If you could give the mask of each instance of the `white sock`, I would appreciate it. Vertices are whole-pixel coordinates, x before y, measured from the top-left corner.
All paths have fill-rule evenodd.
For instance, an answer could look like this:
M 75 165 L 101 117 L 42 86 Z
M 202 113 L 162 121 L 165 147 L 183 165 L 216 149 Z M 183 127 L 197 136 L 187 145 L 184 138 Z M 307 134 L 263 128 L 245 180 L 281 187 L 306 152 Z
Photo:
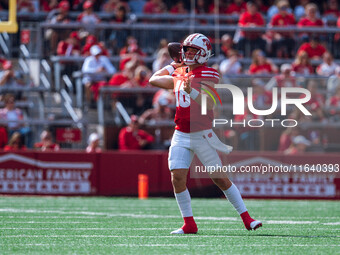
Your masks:
M 186 190 L 180 193 L 175 193 L 176 200 L 177 202 L 182 215 L 182 217 L 189 217 L 193 216 L 191 204 L 191 198 L 188 189 L 186 189 Z
M 228 189 L 224 191 L 223 192 L 227 198 L 237 211 L 240 215 L 241 214 L 246 211 L 247 211 L 247 209 L 244 203 L 240 193 L 236 185 L 232 184 L 232 186 Z

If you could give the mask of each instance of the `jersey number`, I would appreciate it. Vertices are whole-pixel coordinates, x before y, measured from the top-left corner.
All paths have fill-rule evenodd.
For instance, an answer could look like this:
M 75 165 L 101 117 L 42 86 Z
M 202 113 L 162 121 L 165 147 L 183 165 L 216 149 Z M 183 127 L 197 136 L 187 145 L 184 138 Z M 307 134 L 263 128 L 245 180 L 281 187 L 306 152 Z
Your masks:
M 181 90 L 181 86 L 183 86 L 183 82 L 182 80 L 178 80 L 176 83 L 175 89 L 176 103 L 176 107 L 181 107 L 186 108 L 190 106 L 190 97 L 182 88 Z

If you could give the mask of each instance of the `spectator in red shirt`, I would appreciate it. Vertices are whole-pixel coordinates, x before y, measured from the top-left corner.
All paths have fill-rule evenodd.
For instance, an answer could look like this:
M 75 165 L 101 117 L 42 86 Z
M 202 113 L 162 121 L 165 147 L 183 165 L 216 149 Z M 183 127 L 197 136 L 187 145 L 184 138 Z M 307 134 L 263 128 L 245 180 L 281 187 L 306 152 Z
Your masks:
M 245 47 L 246 49 L 246 43 L 249 46 L 251 51 L 258 48 L 264 51 L 265 51 L 266 46 L 266 42 L 265 41 L 262 37 L 263 32 L 246 32 L 241 30 L 239 33 L 238 48 L 238 50 L 244 52 Z M 264 20 L 261 14 L 258 12 L 256 4 L 252 2 L 248 2 L 247 5 L 247 11 L 242 14 L 241 15 L 238 24 L 241 27 L 262 27 L 265 25 Z M 235 36 L 234 40 L 237 41 L 237 36 Z
M 125 83 L 132 79 L 133 77 L 134 72 L 136 68 L 134 61 L 130 61 L 125 65 L 123 70 L 113 75 L 109 81 L 109 85 L 114 86 L 120 86 Z
M 119 65 L 119 69 L 122 70 L 124 69 L 124 65 L 131 60 L 138 60 L 139 64 L 143 64 L 141 58 L 147 55 L 141 50 L 135 37 L 131 36 L 130 35 L 127 39 L 126 44 L 121 50 L 119 54 L 121 58 L 120 64 Z
M 66 24 L 70 22 L 71 20 L 69 14 L 70 5 L 68 1 L 64 0 L 58 4 L 58 8 L 50 11 L 46 19 L 50 24 Z M 50 46 L 53 53 L 54 54 L 57 48 L 57 44 L 61 39 L 65 39 L 67 34 L 69 34 L 69 30 L 62 30 L 62 32 L 60 32 L 60 30 L 51 29 L 47 29 L 45 33 L 45 38 L 50 41 Z
M 258 49 L 257 49 L 253 51 L 252 56 L 252 63 L 249 68 L 249 74 L 258 74 L 256 75 L 266 74 L 277 73 L 278 69 L 276 65 L 273 64 L 270 60 L 266 58 L 264 53 L 262 50 Z
M 125 84 L 129 84 L 132 79 L 134 78 L 134 74 L 137 66 L 137 62 L 132 60 L 125 64 L 124 68 L 122 71 L 118 72 L 112 76 L 108 83 L 108 85 L 113 86 L 125 86 Z M 112 93 L 113 102 L 110 103 L 115 107 L 115 104 L 117 100 L 118 100 L 124 104 L 125 106 L 133 104 L 132 103 L 131 97 L 134 97 L 134 95 L 126 94 Z
M 150 0 L 144 5 L 143 10 L 144 13 L 152 14 L 163 13 L 167 11 L 167 8 L 163 0 Z
M 70 20 L 69 13 L 70 5 L 68 1 L 64 0 L 60 2 L 57 7 L 59 7 L 50 11 L 47 17 L 47 20 L 51 22 L 50 23 L 54 24 L 59 23 L 68 23 Z
M 340 56 L 340 33 L 336 33 L 334 36 L 334 42 L 335 40 L 334 45 L 335 43 L 334 48 L 334 54 L 336 58 L 339 58 Z M 336 24 L 337 28 L 340 28 L 340 17 L 339 17 Z
M 297 56 L 292 65 L 293 69 L 293 70 L 296 74 L 303 75 L 309 75 L 314 74 L 314 69 L 310 63 L 310 60 L 308 56 L 307 52 L 303 51 L 299 51 L 301 52 L 298 52 Z
M 133 76 L 133 78 L 127 81 L 119 87 L 126 88 L 138 88 L 145 87 L 149 85 L 149 80 L 151 76 L 151 72 L 146 66 L 142 65 L 139 65 L 135 70 Z M 146 105 L 148 105 L 150 100 L 146 94 L 142 94 L 138 93 L 139 94 L 126 95 L 125 102 L 129 101 L 123 105 L 130 106 L 133 110 L 133 114 L 139 115 L 143 113 L 145 109 L 150 108 Z M 120 101 L 124 102 L 123 100 Z
M 22 150 L 26 150 L 26 146 L 23 144 L 21 134 L 18 132 L 14 132 L 11 136 L 9 140 L 8 145 L 7 144 L 4 148 L 4 151 L 9 151 Z
M 305 51 L 310 59 L 317 59 L 317 60 L 321 59 L 323 55 L 327 50 L 319 41 L 319 40 L 318 36 L 311 36 L 310 38 L 310 42 L 306 42 L 302 44 L 298 50 L 298 53 L 302 51 Z
M 40 3 L 40 8 L 42 11 L 49 12 L 54 9 L 58 8 L 58 0 L 41 0 Z
M 59 151 L 60 147 L 59 145 L 53 142 L 51 131 L 45 130 L 41 133 L 40 137 L 41 141 L 34 144 L 34 148 L 43 151 Z
M 217 5 L 215 5 L 215 1 L 211 1 L 210 5 L 208 7 L 208 13 L 213 14 L 222 14 L 226 13 L 227 3 L 224 1 L 219 1 L 219 4 Z
M 175 14 L 187 14 L 188 12 L 188 11 L 185 7 L 184 1 L 180 0 L 170 9 L 170 13 Z
M 120 1 L 122 0 L 108 0 L 102 7 L 102 11 L 109 13 L 113 13 L 114 12 L 122 6 L 125 8 L 126 12 L 130 11 L 129 10 L 129 5 L 125 2 Z
M 119 23 L 123 23 L 127 21 L 128 20 L 127 9 L 125 6 L 126 5 L 121 4 L 119 5 L 115 8 L 114 13 L 115 14 L 113 18 L 112 22 Z
M 3 149 L 8 142 L 8 136 L 6 127 L 2 126 L 0 126 L 0 149 Z
M 294 37 L 293 39 L 294 34 L 289 32 L 273 32 L 269 34 L 272 39 L 272 55 L 280 58 L 283 57 L 291 58 L 294 54 L 293 52 L 295 44 Z M 280 0 L 277 4 L 277 6 L 279 13 L 273 16 L 269 24 L 269 26 L 273 27 L 277 27 L 292 26 L 296 24 L 293 14 L 288 13 L 288 9 L 290 8 L 288 0 Z
M 119 149 L 122 150 L 139 150 L 147 148 L 150 144 L 154 142 L 154 137 L 146 132 L 146 131 L 139 129 L 138 118 L 136 115 L 132 115 L 131 118 L 130 124 L 126 127 L 121 129 L 120 133 L 119 134 Z
M 69 36 L 65 41 L 61 41 L 58 43 L 57 52 L 58 55 L 65 56 L 80 55 L 80 39 L 77 32 L 75 31 L 73 32 L 71 32 Z
M 226 10 L 226 14 L 233 15 L 239 15 L 245 12 L 247 9 L 246 2 L 245 4 L 244 0 L 233 0 L 231 4 L 230 3 Z
M 102 42 L 98 42 L 96 36 L 89 34 L 86 38 L 85 44 L 82 49 L 81 51 L 81 55 L 86 56 L 92 55 L 90 53 L 90 49 L 93 45 L 97 45 L 101 48 L 102 52 L 101 55 L 109 56 L 109 52 L 108 51 L 105 47 Z
M 79 56 L 80 54 L 80 39 L 78 35 L 78 32 L 74 31 L 70 33 L 68 38 L 59 42 L 57 48 L 57 55 L 62 56 L 69 56 L 67 57 L 74 56 Z M 63 72 L 68 75 L 72 75 L 73 72 L 79 70 L 79 67 L 75 64 L 71 62 L 61 62 L 61 67 Z
M 306 16 L 300 19 L 297 25 L 299 27 L 323 27 L 324 25 L 322 20 L 318 18 L 317 13 L 318 13 L 318 9 L 317 5 L 313 3 L 310 3 L 305 6 L 305 10 Z M 311 33 L 304 33 L 300 35 L 303 41 L 308 41 L 310 34 Z
M 17 11 L 20 12 L 35 12 L 35 8 L 33 2 L 30 0 L 18 0 L 17 5 Z
M 97 24 L 100 22 L 100 18 L 95 14 L 93 9 L 94 3 L 91 1 L 88 0 L 84 2 L 83 7 L 84 11 L 77 17 L 77 21 L 82 23 L 91 24 Z
M 269 8 L 269 6 L 263 3 L 265 2 L 262 0 L 254 0 L 254 1 L 258 8 L 259 12 L 263 14 L 264 15 L 266 15 Z
M 200 14 L 207 14 L 208 12 L 208 2 L 205 0 L 197 0 L 196 2 L 195 9 L 195 13 Z
M 142 65 L 139 65 L 135 70 L 133 79 L 122 85 L 122 86 L 130 88 L 139 87 L 146 87 L 149 83 L 149 79 L 151 76 L 151 72 L 146 66 Z

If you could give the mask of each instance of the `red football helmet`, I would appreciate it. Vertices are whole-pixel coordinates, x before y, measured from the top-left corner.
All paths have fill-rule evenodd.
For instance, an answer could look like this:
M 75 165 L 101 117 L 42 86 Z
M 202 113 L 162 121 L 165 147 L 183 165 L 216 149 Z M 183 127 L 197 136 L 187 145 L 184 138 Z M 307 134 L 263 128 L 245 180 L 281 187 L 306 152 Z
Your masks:
M 182 51 L 181 49 L 182 58 L 184 62 L 186 65 L 199 64 L 203 64 L 207 62 L 208 60 L 212 55 L 212 47 L 210 41 L 207 37 L 202 34 L 198 33 L 194 33 L 194 34 L 189 35 L 184 41 L 182 45 Z M 193 59 L 187 59 L 185 55 L 186 49 L 187 51 L 186 47 L 190 47 L 194 48 L 198 50 L 196 54 Z

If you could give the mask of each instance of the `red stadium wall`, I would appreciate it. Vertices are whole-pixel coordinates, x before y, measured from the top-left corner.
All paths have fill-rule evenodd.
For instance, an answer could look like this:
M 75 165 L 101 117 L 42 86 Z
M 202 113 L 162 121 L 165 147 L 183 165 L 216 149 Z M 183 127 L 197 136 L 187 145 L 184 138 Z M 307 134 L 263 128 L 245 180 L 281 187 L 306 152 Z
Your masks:
M 138 174 L 147 174 L 149 178 L 149 191 L 151 195 L 172 195 L 172 188 L 167 163 L 167 152 L 161 151 L 147 151 L 121 152 L 115 151 L 91 154 L 71 151 L 54 153 L 44 152 L 30 152 L 0 153 L 0 194 L 64 195 L 100 195 L 109 196 L 122 195 L 137 196 Z M 312 169 L 313 165 L 322 164 L 333 166 L 339 163 L 339 156 L 334 154 L 308 154 L 301 156 L 287 156 L 275 153 L 248 153 L 236 152 L 222 158 L 224 165 L 231 164 L 239 170 L 241 166 L 248 167 L 271 165 L 276 167 L 283 166 L 292 168 L 309 165 L 305 171 L 298 171 L 286 173 L 229 173 L 229 175 L 238 186 L 244 197 L 279 198 L 317 198 L 340 199 L 340 173 L 319 173 Z M 189 189 L 195 194 L 204 195 L 218 194 L 209 178 L 198 178 L 193 172 L 188 182 Z

